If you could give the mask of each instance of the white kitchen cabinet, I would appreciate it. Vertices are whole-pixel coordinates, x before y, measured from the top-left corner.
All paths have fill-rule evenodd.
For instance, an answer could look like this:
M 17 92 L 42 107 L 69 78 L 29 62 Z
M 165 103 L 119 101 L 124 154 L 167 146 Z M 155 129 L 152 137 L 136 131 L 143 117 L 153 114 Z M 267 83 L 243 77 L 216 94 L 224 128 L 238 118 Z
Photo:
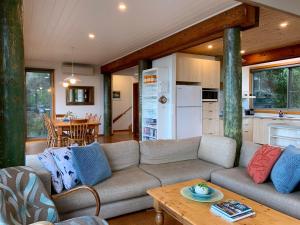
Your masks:
M 176 81 L 187 82 L 201 82 L 202 88 L 220 88 L 220 61 L 217 61 L 212 58 L 211 59 L 203 58 L 197 55 L 185 54 L 176 54 Z
M 263 118 L 254 118 L 253 121 L 253 141 L 254 143 L 263 144 L 264 142 L 264 131 L 263 126 L 264 128 L 264 123 Z
M 219 109 L 219 103 L 217 102 L 203 102 L 203 134 L 216 135 L 220 135 L 220 128 Z
M 243 126 L 242 130 L 243 132 L 243 140 L 246 141 L 251 141 L 252 143 L 253 139 L 253 118 L 250 118 L 244 117 L 242 122 Z
M 187 57 L 179 55 L 178 56 L 177 58 L 176 77 L 177 75 L 176 79 L 177 81 L 188 82 L 202 82 L 202 72 L 201 74 L 202 68 L 202 64 L 201 64 L 199 59 L 191 57 Z
M 219 61 L 211 60 L 201 60 L 202 68 L 202 87 L 205 88 L 220 88 L 220 63 Z

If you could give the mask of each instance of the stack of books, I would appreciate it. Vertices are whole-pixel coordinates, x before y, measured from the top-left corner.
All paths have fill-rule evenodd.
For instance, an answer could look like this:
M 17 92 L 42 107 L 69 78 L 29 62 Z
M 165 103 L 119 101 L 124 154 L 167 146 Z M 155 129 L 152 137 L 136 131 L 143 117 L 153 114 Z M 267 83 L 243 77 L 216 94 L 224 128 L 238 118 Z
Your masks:
M 211 207 L 211 212 L 220 217 L 230 222 L 234 222 L 248 217 L 251 216 L 255 215 L 255 213 L 251 208 L 244 204 L 241 204 L 240 202 L 232 200 L 227 200 L 229 201 L 225 201 L 213 204 Z

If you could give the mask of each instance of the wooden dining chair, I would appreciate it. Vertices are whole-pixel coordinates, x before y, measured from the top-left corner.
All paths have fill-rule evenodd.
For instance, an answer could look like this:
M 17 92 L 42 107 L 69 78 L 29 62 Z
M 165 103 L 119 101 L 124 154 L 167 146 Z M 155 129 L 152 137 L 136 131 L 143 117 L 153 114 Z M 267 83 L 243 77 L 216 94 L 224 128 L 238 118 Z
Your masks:
M 78 144 L 79 146 L 83 146 L 87 144 L 86 136 L 87 134 L 88 126 L 87 119 L 76 119 L 70 121 L 70 126 L 68 136 L 68 143 L 69 147 L 71 145 Z
M 44 123 L 46 127 L 47 131 L 47 147 L 58 147 L 58 136 L 52 121 L 50 117 L 46 114 L 44 114 L 43 119 L 44 119 Z M 67 135 L 64 135 L 62 138 L 62 146 L 67 146 Z
M 90 127 L 87 129 L 87 133 L 86 138 L 87 144 L 90 144 L 94 142 L 95 140 L 95 129 L 94 127 Z M 88 118 L 88 121 L 91 122 L 95 122 L 100 123 L 101 119 L 101 116 L 99 116 L 96 114 L 92 115 L 94 114 L 87 114 L 86 118 Z

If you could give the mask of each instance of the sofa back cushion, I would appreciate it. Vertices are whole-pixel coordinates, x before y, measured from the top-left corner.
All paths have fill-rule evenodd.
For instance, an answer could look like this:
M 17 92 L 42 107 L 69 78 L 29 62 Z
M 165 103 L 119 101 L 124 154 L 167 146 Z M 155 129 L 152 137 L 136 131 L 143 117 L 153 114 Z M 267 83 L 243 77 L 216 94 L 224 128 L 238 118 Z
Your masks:
M 241 153 L 239 162 L 239 166 L 243 167 L 247 167 L 249 163 L 252 159 L 257 150 L 261 147 L 259 144 L 255 144 L 251 142 L 243 142 L 242 148 L 241 149 Z
M 232 168 L 234 164 L 236 152 L 236 141 L 233 139 L 221 136 L 205 135 L 204 135 L 201 140 L 200 146 L 199 148 L 198 157 L 203 160 L 210 162 L 223 167 L 226 168 Z
M 200 137 L 196 137 L 194 138 L 183 139 L 177 140 L 168 140 L 148 141 L 144 141 L 140 142 L 141 160 L 141 164 L 157 164 L 174 162 L 195 159 L 197 159 L 197 154 L 199 146 L 200 141 Z
M 139 152 L 139 144 L 137 141 L 131 140 L 129 141 L 125 141 L 114 143 L 105 144 L 101 144 L 101 146 L 105 153 L 109 162 L 112 171 L 117 171 L 132 166 L 138 166 L 139 164 L 140 153 Z

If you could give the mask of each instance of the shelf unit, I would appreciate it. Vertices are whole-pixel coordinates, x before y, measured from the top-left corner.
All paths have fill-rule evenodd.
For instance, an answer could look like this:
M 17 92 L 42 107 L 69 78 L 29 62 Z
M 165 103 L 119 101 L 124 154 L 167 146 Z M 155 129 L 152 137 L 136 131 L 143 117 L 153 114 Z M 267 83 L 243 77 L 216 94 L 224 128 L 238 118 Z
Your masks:
M 270 124 L 269 127 L 269 144 L 274 146 L 278 146 L 283 148 L 289 145 L 293 145 L 297 147 L 300 147 L 300 126 L 296 126 L 285 124 L 280 124 L 282 125 L 276 124 Z
M 169 89 L 168 69 L 164 68 L 151 68 L 153 69 L 144 70 L 143 75 L 142 100 L 142 140 L 151 140 L 164 139 L 169 138 L 167 133 L 168 121 L 167 117 L 170 103 L 167 100 L 167 103 L 163 104 L 158 101 L 160 97 L 164 96 L 169 100 Z

